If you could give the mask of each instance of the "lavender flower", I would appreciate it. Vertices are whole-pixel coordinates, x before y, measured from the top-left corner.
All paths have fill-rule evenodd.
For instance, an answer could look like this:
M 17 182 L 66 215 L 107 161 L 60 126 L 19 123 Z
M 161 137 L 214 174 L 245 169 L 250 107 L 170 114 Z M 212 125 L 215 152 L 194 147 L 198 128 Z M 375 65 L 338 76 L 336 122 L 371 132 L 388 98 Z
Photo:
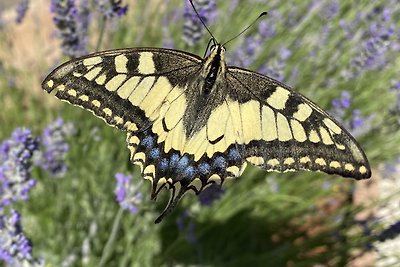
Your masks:
M 10 214 L 6 215 L 0 210 L 0 260 L 4 261 L 8 266 L 44 266 L 44 262 L 41 260 L 35 259 L 32 254 L 32 247 L 31 243 L 25 235 L 22 230 L 21 221 L 21 217 L 19 213 L 15 210 L 11 210 Z
M 50 123 L 44 130 L 42 136 L 42 143 L 44 147 L 44 151 L 40 152 L 36 158 L 35 164 L 41 166 L 44 170 L 48 171 L 49 175 L 56 177 L 61 177 L 66 173 L 67 169 L 65 162 L 66 153 L 68 152 L 69 148 L 66 138 L 74 134 L 75 130 L 72 124 L 70 123 L 65 124 L 61 118 L 58 119 Z
M 88 23 L 85 16 L 88 15 L 87 9 L 80 13 L 79 12 L 74 0 L 51 0 L 51 11 L 53 14 L 53 21 L 56 26 L 58 30 L 58 36 L 61 40 L 61 47 L 64 54 L 71 57 L 76 57 L 81 56 L 86 53 L 87 35 L 86 37 L 87 31 Z
M 210 206 L 212 205 L 214 201 L 218 200 L 223 195 L 225 191 L 221 186 L 221 185 L 216 184 L 212 184 L 212 185 L 203 190 L 198 196 L 200 203 L 205 206 Z
M 204 27 L 189 2 L 185 0 L 184 22 L 182 39 L 187 45 L 192 46 L 196 44 L 201 38 L 204 34 L 205 30 Z M 194 5 L 204 23 L 208 24 L 214 20 L 217 15 L 216 6 L 216 2 L 212 0 L 193 0 Z
M 128 210 L 133 214 L 135 214 L 139 211 L 137 206 L 141 203 L 142 199 L 142 194 L 139 192 L 137 192 L 138 186 L 133 184 L 131 181 L 133 177 L 129 175 L 127 176 L 121 173 L 116 173 L 115 177 L 117 181 L 117 186 L 114 192 L 115 192 L 116 198 L 121 207 Z
M 35 185 L 36 181 L 32 179 L 30 175 L 32 162 L 33 153 L 38 149 L 38 143 L 37 139 L 32 137 L 30 130 L 17 128 L 12 134 L 12 137 L 1 144 L 0 157 L 0 181 L 1 185 L 0 190 L 0 209 L 5 206 L 9 205 L 16 201 L 28 199 L 30 189 Z
M 16 13 L 17 11 L 16 23 L 21 24 L 25 16 L 29 6 L 29 0 L 20 0 L 18 4 L 17 3 Z
M 191 244 L 196 244 L 197 240 L 197 235 L 196 237 L 195 230 L 196 226 L 195 224 L 190 218 L 189 212 L 185 209 L 181 216 L 177 218 L 176 224 L 179 231 L 184 233 L 185 237 L 186 240 Z
M 122 4 L 122 0 L 95 0 L 98 11 L 102 14 L 108 19 L 110 19 L 116 17 L 120 17 L 125 16 L 128 10 L 128 5 L 123 6 Z
M 276 56 L 271 59 L 268 63 L 262 65 L 258 70 L 261 73 L 282 82 L 285 80 L 284 73 L 287 64 L 286 63 L 287 59 L 291 56 L 292 52 L 288 49 L 285 47 L 281 47 L 278 52 Z
M 367 19 L 370 23 L 366 30 L 361 33 L 361 38 L 359 40 L 355 39 L 353 40 L 358 44 L 355 47 L 356 56 L 350 61 L 351 65 L 347 71 L 343 73 L 343 76 L 348 79 L 353 79 L 359 75 L 368 71 L 381 69 L 388 65 L 389 60 L 387 55 L 393 46 L 395 29 L 395 24 L 391 20 L 390 10 L 386 8 L 376 8 L 371 12 L 366 14 L 362 14 L 352 23 L 356 26 L 341 21 L 342 28 L 344 26 L 347 32 L 346 35 L 351 38 L 360 35 L 355 33 L 353 28 L 363 28 L 361 27 L 356 27 L 363 21 L 363 17 Z
M 372 120 L 374 119 L 374 116 L 372 115 L 365 117 L 362 116 L 360 110 L 356 109 L 351 109 L 352 99 L 351 101 L 351 96 L 350 92 L 346 91 L 342 91 L 340 98 L 332 100 L 332 107 L 329 113 L 344 125 L 346 129 L 350 131 L 351 134 L 356 137 L 364 134 L 370 130 Z M 351 115 L 349 118 L 349 113 Z
M 323 6 L 321 14 L 321 17 L 326 20 L 332 20 L 339 12 L 340 6 L 340 2 L 337 0 L 333 0 L 335 1 L 329 1 Z
M 276 11 L 271 11 L 266 18 L 259 23 L 258 31 L 254 34 L 247 37 L 242 45 L 233 52 L 227 60 L 228 64 L 242 67 L 246 68 L 250 66 L 259 55 L 259 52 L 262 51 L 262 45 L 266 39 L 273 37 L 276 33 L 276 22 L 278 19 L 280 13 Z M 266 69 L 265 64 L 264 67 L 261 67 L 260 70 Z

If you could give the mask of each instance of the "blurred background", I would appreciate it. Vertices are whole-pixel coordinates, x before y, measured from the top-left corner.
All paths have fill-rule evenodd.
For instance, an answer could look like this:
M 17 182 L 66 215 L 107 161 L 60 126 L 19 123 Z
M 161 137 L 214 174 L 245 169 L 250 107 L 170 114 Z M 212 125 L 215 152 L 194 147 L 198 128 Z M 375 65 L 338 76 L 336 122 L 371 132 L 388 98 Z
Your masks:
M 299 172 L 282 174 L 265 172 L 250 166 L 238 180 L 228 182 L 221 188 L 214 185 L 199 196 L 187 195 L 177 209 L 159 225 L 152 223 L 169 199 L 165 191 L 156 202 L 150 200 L 150 183 L 141 179 L 137 168 L 130 163 L 124 134 L 108 126 L 89 112 L 59 101 L 41 89 L 41 82 L 50 71 L 63 62 L 92 52 L 115 48 L 148 46 L 175 48 L 203 56 L 209 37 L 186 0 L 117 1 L 113 0 L 0 0 L 0 262 L 5 266 L 290 266 L 400 266 L 400 77 L 400 6 L 397 0 L 365 1 L 291 1 L 265 0 L 229 1 L 193 0 L 200 14 L 220 43 L 224 42 L 250 24 L 265 9 L 269 14 L 243 34 L 227 45 L 227 64 L 248 68 L 282 81 L 309 98 L 328 111 L 356 137 L 368 156 L 373 172 L 372 179 L 360 181 L 319 173 Z

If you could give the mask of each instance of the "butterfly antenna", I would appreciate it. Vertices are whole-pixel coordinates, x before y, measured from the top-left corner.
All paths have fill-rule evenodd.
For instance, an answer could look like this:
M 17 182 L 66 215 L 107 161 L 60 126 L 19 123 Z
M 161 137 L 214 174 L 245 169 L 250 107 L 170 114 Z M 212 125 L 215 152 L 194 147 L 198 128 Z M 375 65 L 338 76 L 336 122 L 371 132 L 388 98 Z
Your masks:
M 250 28 L 262 17 L 268 14 L 268 12 L 264 11 L 266 12 L 263 12 L 248 26 L 238 34 L 224 43 L 223 44 L 224 47 L 225 45 L 238 37 Z
M 197 16 L 203 25 L 211 36 L 214 41 L 216 40 L 216 39 L 207 26 L 200 15 L 199 14 L 194 5 L 192 1 L 193 0 L 189 0 L 189 1 Z

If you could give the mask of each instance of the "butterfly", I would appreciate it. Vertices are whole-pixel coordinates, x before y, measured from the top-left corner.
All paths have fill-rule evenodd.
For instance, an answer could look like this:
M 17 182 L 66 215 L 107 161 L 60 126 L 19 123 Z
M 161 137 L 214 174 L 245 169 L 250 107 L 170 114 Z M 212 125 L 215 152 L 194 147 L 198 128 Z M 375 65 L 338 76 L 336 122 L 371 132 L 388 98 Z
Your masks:
M 109 124 L 128 133 L 126 140 L 132 162 L 140 167 L 143 178 L 152 181 L 151 198 L 155 199 L 165 186 L 172 192 L 165 210 L 154 222 L 158 223 L 171 211 L 186 192 L 191 191 L 198 194 L 212 184 L 222 184 L 226 179 L 240 176 L 248 163 L 269 171 L 284 172 L 302 170 L 318 171 L 359 179 L 370 178 L 371 172 L 367 157 L 356 141 L 340 123 L 310 100 L 279 81 L 250 70 L 227 65 L 225 61 L 225 47 L 214 40 L 208 55 L 203 58 L 184 51 L 162 48 L 136 48 L 111 50 L 92 54 L 66 62 L 51 72 L 42 83 L 43 89 L 49 93 L 55 90 L 57 98 L 88 110 Z

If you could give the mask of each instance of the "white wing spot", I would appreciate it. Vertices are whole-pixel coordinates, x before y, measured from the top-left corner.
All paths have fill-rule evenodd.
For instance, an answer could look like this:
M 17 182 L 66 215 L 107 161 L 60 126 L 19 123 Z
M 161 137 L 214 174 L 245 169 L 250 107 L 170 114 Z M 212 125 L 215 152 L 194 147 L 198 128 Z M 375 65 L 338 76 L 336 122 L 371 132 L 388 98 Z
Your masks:
M 272 107 L 280 110 L 285 108 L 287 100 L 289 99 L 290 92 L 287 90 L 279 86 L 278 86 L 274 92 L 273 91 L 272 95 L 267 98 L 266 102 Z
M 334 133 L 336 134 L 340 134 L 342 131 L 340 127 L 330 119 L 329 118 L 325 118 L 323 121 L 326 126 Z
M 114 119 L 117 125 L 118 124 L 122 124 L 124 122 L 122 118 L 118 116 L 115 116 Z
M 104 75 L 101 75 L 97 78 L 96 78 L 95 82 L 99 85 L 103 85 L 105 83 L 106 79 L 106 75 L 102 74 Z
M 111 109 L 107 108 L 104 108 L 103 111 L 107 116 L 111 116 L 112 114 L 112 113 Z
M 304 120 L 308 119 L 312 112 L 312 108 L 307 104 L 305 103 L 303 103 L 298 105 L 298 109 L 293 115 L 294 118 L 300 121 L 306 121 Z
M 115 57 L 115 67 L 117 72 L 120 73 L 128 73 L 127 65 L 128 61 L 128 58 L 124 55 L 122 54 Z
M 121 85 L 125 80 L 127 76 L 128 75 L 123 74 L 119 74 L 115 76 L 110 80 L 109 80 L 105 86 L 105 88 L 109 91 L 116 91 Z
M 337 168 L 336 169 L 341 167 L 341 164 L 337 161 L 332 161 L 331 163 L 330 161 L 329 167 L 333 168 Z
M 85 78 L 90 81 L 97 77 L 100 72 L 102 68 L 101 67 L 97 67 L 95 68 L 94 68 L 84 75 Z
M 299 162 L 303 164 L 310 162 L 311 162 L 311 159 L 307 156 L 300 158 Z
M 49 80 L 47 83 L 47 86 L 51 88 L 54 86 L 54 81 L 53 80 Z
M 220 184 L 221 184 L 222 180 L 220 176 L 218 174 L 214 174 L 210 176 L 210 177 L 207 181 L 207 183 L 214 182 Z
M 283 163 L 284 164 L 290 165 L 296 162 L 295 161 L 292 157 L 291 157 L 289 157 L 285 159 Z
M 93 100 L 92 103 L 95 107 L 99 108 L 100 106 L 100 102 L 97 100 Z
M 275 159 L 271 159 L 267 161 L 267 165 L 269 165 L 273 167 L 278 166 L 280 164 L 279 160 Z
M 86 95 L 81 95 L 79 98 L 80 100 L 85 101 L 85 102 L 89 100 L 89 97 Z
M 362 175 L 363 174 L 367 173 L 367 168 L 365 166 L 361 166 L 360 168 L 359 166 L 359 171 Z
M 355 169 L 353 165 L 349 163 L 346 163 L 344 167 L 345 167 L 345 170 L 352 171 L 356 170 Z
M 309 140 L 314 143 L 316 143 L 320 142 L 320 139 L 316 131 L 312 129 L 310 132 L 309 136 Z
M 326 166 L 326 161 L 322 158 L 317 158 L 315 161 L 315 163 L 321 166 Z
M 295 140 L 299 142 L 303 142 L 307 140 L 306 132 L 305 131 L 303 127 L 300 122 L 294 119 L 292 119 L 291 122 L 291 126 L 293 134 Z
M 96 57 L 87 58 L 83 60 L 83 65 L 85 66 L 89 66 L 98 64 L 102 62 L 102 58 L 100 56 L 96 56 Z
M 247 161 L 257 166 L 260 166 L 264 164 L 264 159 L 261 157 L 255 156 L 250 157 L 246 158 Z
M 65 85 L 62 84 L 58 86 L 55 88 L 59 91 L 64 91 L 65 89 Z
M 278 113 L 277 116 L 277 127 L 278 137 L 279 141 L 287 141 L 291 139 L 292 139 L 292 135 L 289 124 L 288 120 L 285 117 L 285 116 L 280 113 Z
M 155 73 L 155 67 L 153 59 L 153 53 L 149 52 L 141 52 L 139 58 L 139 62 L 138 69 L 139 73 L 144 75 L 148 74 L 152 74 Z
M 72 89 L 70 89 L 66 92 L 70 95 L 76 97 L 77 93 L 76 90 Z
M 267 141 L 271 141 L 277 139 L 278 135 L 277 131 L 276 122 L 274 111 L 270 108 L 266 106 L 262 106 L 262 135 L 264 140 Z
M 331 138 L 329 133 L 324 127 L 320 127 L 320 133 L 322 140 L 322 142 L 326 145 L 330 145 L 334 144 L 333 140 Z

